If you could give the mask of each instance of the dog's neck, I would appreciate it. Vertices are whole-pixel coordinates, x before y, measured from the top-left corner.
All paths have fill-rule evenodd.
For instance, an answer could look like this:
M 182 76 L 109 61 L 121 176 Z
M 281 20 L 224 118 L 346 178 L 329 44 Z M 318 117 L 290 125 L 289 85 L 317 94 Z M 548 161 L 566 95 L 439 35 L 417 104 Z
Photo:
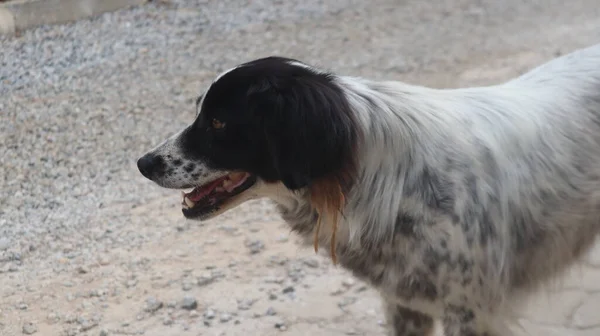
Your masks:
M 396 82 L 377 82 L 347 77 L 339 77 L 339 85 L 344 89 L 361 135 L 357 150 L 357 173 L 352 187 L 346 196 L 346 204 L 339 218 L 337 245 L 366 245 L 375 244 L 393 235 L 398 214 L 403 212 L 402 205 L 409 200 L 405 199 L 405 189 L 415 183 L 415 177 L 427 167 L 423 154 L 427 149 L 420 145 L 419 139 L 424 136 L 431 136 L 431 130 L 422 130 L 423 118 L 436 119 L 435 104 L 428 104 L 426 98 L 431 96 L 435 102 L 436 90 L 411 86 Z M 312 207 L 309 192 L 302 191 L 273 200 L 277 203 L 282 216 L 294 231 L 306 238 L 311 244 L 318 217 L 316 210 Z M 319 241 L 325 246 L 330 243 L 331 227 L 323 222 L 319 232 Z M 427 125 L 439 125 L 443 120 L 427 121 Z

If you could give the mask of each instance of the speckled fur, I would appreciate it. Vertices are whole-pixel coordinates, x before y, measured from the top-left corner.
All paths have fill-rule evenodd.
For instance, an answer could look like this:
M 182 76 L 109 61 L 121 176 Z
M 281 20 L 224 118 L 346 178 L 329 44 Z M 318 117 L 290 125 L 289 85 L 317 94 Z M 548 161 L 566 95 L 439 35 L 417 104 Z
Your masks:
M 377 82 L 359 78 L 336 76 L 335 82 L 344 93 L 361 134 L 356 151 L 357 169 L 338 228 L 336 251 L 340 264 L 380 291 L 386 308 L 391 336 L 432 336 L 434 320 L 443 321 L 446 336 L 505 336 L 504 321 L 519 296 L 532 292 L 574 263 L 593 244 L 600 229 L 600 44 L 560 57 L 509 82 L 496 86 L 450 90 L 437 90 L 394 82 Z M 269 197 L 275 201 L 285 221 L 311 245 L 318 216 L 311 204 L 308 190 L 289 190 L 282 184 L 259 181 L 246 198 Z M 331 226 L 323 225 L 319 233 L 319 243 L 326 252 L 331 241 Z M 167 141 L 156 152 L 175 154 Z M 202 174 L 214 176 L 220 174 L 200 165 Z
M 443 320 L 446 336 L 505 336 L 507 331 L 494 327 L 503 324 L 503 315 L 512 309 L 512 296 L 531 292 L 569 266 L 592 245 L 600 228 L 600 46 L 595 46 L 555 60 L 511 82 L 492 87 L 441 91 L 391 82 L 383 83 L 354 78 L 340 77 L 340 85 L 345 88 L 366 134 L 359 155 L 362 173 L 349 195 L 337 247 L 340 264 L 380 290 L 385 303 L 391 335 L 431 335 L 433 318 Z M 275 199 L 285 220 L 311 244 L 317 215 L 304 194 L 298 193 L 284 201 L 280 191 Z M 321 246 L 329 246 L 327 230 L 321 233 Z

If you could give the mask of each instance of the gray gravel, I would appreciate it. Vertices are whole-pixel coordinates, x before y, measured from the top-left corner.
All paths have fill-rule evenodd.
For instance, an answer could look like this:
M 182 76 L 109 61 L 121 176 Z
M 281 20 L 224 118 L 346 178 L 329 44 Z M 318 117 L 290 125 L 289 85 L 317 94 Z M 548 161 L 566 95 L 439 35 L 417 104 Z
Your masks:
M 252 1 L 234 0 L 202 1 L 164 0 L 66 25 L 44 27 L 10 38 L 0 36 L 0 274 L 20 274 L 0 279 L 0 299 L 25 289 L 19 279 L 48 279 L 60 274 L 95 275 L 94 270 L 76 264 L 114 266 L 107 253 L 121 249 L 130 251 L 160 239 L 166 232 L 187 230 L 186 223 L 176 227 L 159 215 L 149 216 L 139 209 L 153 201 L 155 214 L 169 212 L 178 201 L 171 191 L 163 190 L 142 178 L 134 166 L 138 156 L 192 120 L 194 99 L 218 73 L 243 61 L 272 54 L 290 56 L 347 74 L 411 81 L 436 86 L 455 86 L 469 82 L 460 76 L 467 69 L 489 63 L 499 66 L 529 52 L 543 59 L 600 41 L 600 7 L 595 0 L 571 0 L 566 7 L 563 0 L 432 0 L 351 0 L 329 1 L 318 0 Z M 306 272 L 318 272 L 327 265 L 313 258 L 288 264 L 280 259 L 269 261 L 269 267 L 283 268 L 287 277 L 275 277 L 277 283 L 292 281 L 296 287 L 284 294 L 262 294 L 272 302 L 297 296 Z M 116 282 L 133 291 L 138 285 L 133 274 L 151 269 L 144 256 L 122 264 L 125 274 L 111 274 L 106 289 Z M 209 271 L 178 286 L 186 291 L 212 286 L 225 276 Z M 257 258 L 269 252 L 273 245 L 249 236 L 246 249 Z M 266 207 L 255 207 L 239 224 L 274 219 Z M 158 298 L 149 298 L 139 309 L 159 314 L 166 310 Z M 202 313 L 206 322 L 214 320 L 217 313 L 209 308 Z M 240 302 L 241 310 L 253 308 L 252 297 Z M 350 279 L 335 293 L 348 291 L 354 284 Z M 354 298 L 342 299 L 340 307 L 349 308 Z M 217 244 L 215 237 L 206 237 L 205 246 Z M 277 329 L 287 329 L 287 324 L 277 320 Z M 223 231 L 234 232 L 237 226 L 228 226 Z M 94 329 L 96 322 L 79 327 Z M 59 296 L 77 298 L 71 292 Z M 172 318 L 163 316 L 164 322 L 173 323 Z M 101 328 L 93 333 L 109 333 Z M 286 237 L 276 241 L 285 244 Z

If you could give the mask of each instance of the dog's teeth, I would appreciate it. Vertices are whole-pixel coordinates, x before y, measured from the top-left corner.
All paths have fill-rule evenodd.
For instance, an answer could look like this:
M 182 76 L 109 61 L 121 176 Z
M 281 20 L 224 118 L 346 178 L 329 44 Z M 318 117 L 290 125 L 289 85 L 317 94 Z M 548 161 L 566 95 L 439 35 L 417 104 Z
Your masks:
M 184 200 L 187 206 L 190 208 L 194 207 L 195 203 L 188 198 L 186 197 L 184 197 Z
M 230 179 L 227 179 L 223 181 L 222 186 L 225 187 L 225 188 L 233 183 Z

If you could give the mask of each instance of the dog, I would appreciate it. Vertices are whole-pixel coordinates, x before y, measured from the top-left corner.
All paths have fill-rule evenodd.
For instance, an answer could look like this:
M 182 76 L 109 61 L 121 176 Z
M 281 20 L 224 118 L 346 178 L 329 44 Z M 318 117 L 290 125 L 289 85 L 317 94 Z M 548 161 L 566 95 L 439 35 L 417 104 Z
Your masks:
M 272 56 L 244 63 L 219 75 L 196 103 L 196 118 L 191 124 L 139 158 L 137 165 L 142 175 L 165 188 L 193 190 L 183 193 L 182 212 L 186 218 L 204 221 L 213 218 L 249 200 L 266 197 L 272 199 L 290 228 L 317 248 L 325 249 L 334 261 L 380 291 L 391 336 L 432 336 L 437 322 L 441 322 L 446 336 L 504 336 L 510 333 L 506 325 L 515 303 L 561 274 L 591 248 L 600 230 L 600 43 L 556 58 L 511 80 L 493 86 L 452 89 L 435 89 L 394 81 L 378 81 L 335 74 L 294 59 Z

